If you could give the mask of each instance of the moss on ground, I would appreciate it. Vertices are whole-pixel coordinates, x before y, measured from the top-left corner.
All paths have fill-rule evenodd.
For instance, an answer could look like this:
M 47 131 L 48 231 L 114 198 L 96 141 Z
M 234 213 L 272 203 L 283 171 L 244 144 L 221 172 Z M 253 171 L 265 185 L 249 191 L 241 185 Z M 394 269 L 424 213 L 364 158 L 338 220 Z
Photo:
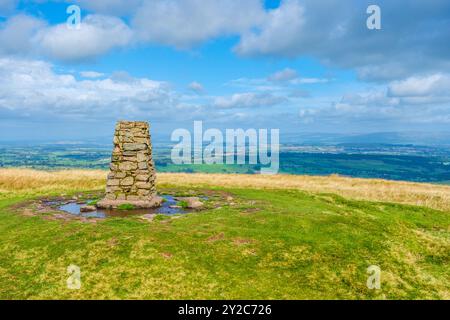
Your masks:
M 125 203 L 127 204 L 122 204 L 117 207 L 118 210 L 127 211 L 131 210 L 135 210 L 137 208 L 132 204 L 131 204 Z

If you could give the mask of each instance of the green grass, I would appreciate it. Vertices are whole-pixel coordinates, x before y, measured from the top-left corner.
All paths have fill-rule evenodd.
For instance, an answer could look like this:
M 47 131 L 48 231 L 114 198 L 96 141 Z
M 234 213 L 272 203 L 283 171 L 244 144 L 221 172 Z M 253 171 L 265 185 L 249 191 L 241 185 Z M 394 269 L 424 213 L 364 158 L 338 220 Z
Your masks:
M 189 206 L 188 202 L 183 200 L 181 201 L 180 201 L 176 204 L 179 206 L 184 209 L 187 209 Z
M 450 282 L 449 254 L 450 250 L 449 213 L 420 207 L 361 201 L 352 201 L 330 194 L 312 195 L 296 191 L 217 189 L 218 193 L 225 191 L 233 196 L 234 206 L 225 202 L 217 208 L 181 216 L 176 219 L 158 215 L 154 222 L 145 222 L 135 217 L 107 219 L 94 224 L 75 221 L 49 221 L 39 217 L 26 217 L 13 212 L 10 206 L 25 198 L 6 198 L 0 201 L 0 299 L 137 299 L 375 299 L 428 299 L 449 298 Z M 66 289 L 67 268 L 71 263 L 81 267 L 81 290 Z M 370 290 L 366 287 L 367 269 L 371 264 L 381 267 L 381 290 Z M 180 188 L 180 193 L 190 190 Z
M 170 217 L 166 215 L 160 214 L 159 214 L 155 216 L 154 221 L 159 221 L 170 220 Z
M 136 209 L 134 205 L 132 204 L 122 204 L 117 207 L 118 210 L 128 211 L 130 210 L 134 210 Z
M 87 201 L 87 205 L 92 206 L 96 206 L 97 204 L 100 200 L 98 199 L 94 200 L 92 200 L 88 202 Z

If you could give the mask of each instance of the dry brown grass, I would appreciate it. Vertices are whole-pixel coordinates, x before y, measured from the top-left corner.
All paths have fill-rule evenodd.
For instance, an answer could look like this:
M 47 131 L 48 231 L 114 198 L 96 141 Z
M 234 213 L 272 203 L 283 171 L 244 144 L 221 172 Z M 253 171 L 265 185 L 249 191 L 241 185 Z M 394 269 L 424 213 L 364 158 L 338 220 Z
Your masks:
M 57 192 L 64 192 L 74 190 L 93 190 L 103 188 L 105 184 L 107 172 L 100 170 L 73 170 L 51 171 L 42 171 L 27 169 L 20 169 L 13 168 L 9 169 L 0 169 L 0 193 L 11 194 L 31 194 Z
M 443 210 L 450 210 L 450 186 L 430 184 L 392 181 L 377 179 L 366 179 L 342 177 L 337 175 L 325 176 L 276 175 L 272 176 L 260 175 L 218 174 L 193 174 L 165 173 L 158 175 L 158 182 L 167 184 L 183 186 L 195 186 L 199 185 L 244 188 L 273 189 L 294 189 L 317 193 L 334 193 L 350 199 L 392 202 L 423 206 Z
M 183 187 L 211 186 L 237 188 L 276 189 L 293 189 L 316 193 L 333 193 L 351 199 L 392 202 L 423 206 L 443 210 L 450 210 L 450 186 L 419 183 L 402 182 L 373 179 L 348 178 L 335 175 L 323 177 L 318 176 L 278 175 L 273 176 L 259 175 L 219 174 L 194 174 L 172 173 L 159 173 L 157 183 Z M 71 190 L 90 190 L 104 188 L 107 172 L 100 170 L 67 170 L 50 172 L 27 169 L 0 169 L 0 194 L 21 193 L 65 192 Z

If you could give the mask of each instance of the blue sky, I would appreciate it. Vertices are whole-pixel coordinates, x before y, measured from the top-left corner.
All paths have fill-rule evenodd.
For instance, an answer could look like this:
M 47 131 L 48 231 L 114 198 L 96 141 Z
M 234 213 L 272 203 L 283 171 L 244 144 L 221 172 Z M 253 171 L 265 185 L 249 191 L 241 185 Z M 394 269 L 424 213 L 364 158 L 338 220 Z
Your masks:
M 204 120 L 205 127 L 232 128 L 278 128 L 285 134 L 312 132 L 361 133 L 404 131 L 449 131 L 450 111 L 450 3 L 444 0 L 420 1 L 415 0 L 383 1 L 292 0 L 272 1 L 248 0 L 162 0 L 32 1 L 0 0 L 0 140 L 49 139 L 84 139 L 110 135 L 117 119 L 146 120 L 151 121 L 153 134 L 167 139 L 175 128 L 192 128 L 193 120 Z M 381 30 L 368 30 L 366 9 L 372 3 L 381 8 Z M 79 30 L 68 29 L 66 8 L 72 4 L 80 5 L 82 21 Z

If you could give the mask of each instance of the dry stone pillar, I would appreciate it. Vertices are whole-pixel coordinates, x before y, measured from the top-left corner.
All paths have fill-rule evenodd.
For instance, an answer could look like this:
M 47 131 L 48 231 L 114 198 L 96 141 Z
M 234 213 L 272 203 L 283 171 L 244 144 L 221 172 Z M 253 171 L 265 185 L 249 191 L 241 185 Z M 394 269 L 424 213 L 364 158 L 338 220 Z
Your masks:
M 148 122 L 142 122 L 119 121 L 116 126 L 114 138 L 114 148 L 112 154 L 110 169 L 107 180 L 106 195 L 104 199 L 98 202 L 97 206 L 101 208 L 115 208 L 122 204 L 131 204 L 138 208 L 150 208 L 160 206 L 163 200 L 156 195 L 154 163 L 152 157 L 152 149 Z

